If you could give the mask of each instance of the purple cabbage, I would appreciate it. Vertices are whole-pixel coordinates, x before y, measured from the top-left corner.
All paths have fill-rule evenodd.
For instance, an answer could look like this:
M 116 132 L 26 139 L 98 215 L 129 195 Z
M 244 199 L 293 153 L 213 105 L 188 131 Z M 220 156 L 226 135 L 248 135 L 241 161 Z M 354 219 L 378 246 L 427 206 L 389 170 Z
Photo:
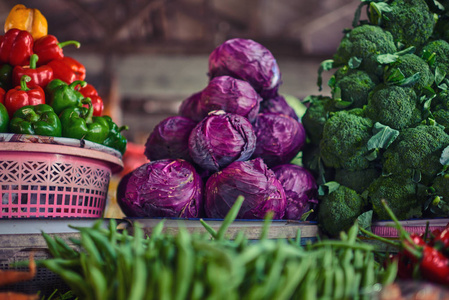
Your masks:
M 253 158 L 257 157 L 261 157 L 270 168 L 276 165 L 288 163 L 295 157 L 305 144 L 306 140 L 306 134 L 302 123 L 284 114 L 270 113 L 261 113 L 258 116 L 254 124 L 253 124 L 257 139 L 256 148 L 253 154 Z
M 237 217 L 239 219 L 263 219 L 268 212 L 272 210 L 274 219 L 282 219 L 284 215 L 286 207 L 286 196 L 282 185 L 275 176 L 273 171 L 268 168 L 261 158 L 257 158 L 252 160 L 234 162 L 219 172 L 215 173 L 207 180 L 205 190 L 205 213 L 207 217 L 214 218 L 224 218 L 234 203 L 238 196 L 243 195 L 244 201 Z
M 264 99 L 275 96 L 281 83 L 281 74 L 276 60 L 272 54 L 267 48 L 252 40 L 248 39 L 235 38 L 225 42 L 213 50 L 209 57 L 209 78 L 225 75 L 248 81 L 254 88 Z
M 202 91 L 194 93 L 187 98 L 182 101 L 178 112 L 180 116 L 186 117 L 193 120 L 197 122 L 201 121 L 203 117 L 199 102 L 201 98 L 202 92 Z
M 277 96 L 262 101 L 260 105 L 260 112 L 263 113 L 279 113 L 287 115 L 293 118 L 298 121 L 299 121 L 299 117 L 298 116 L 292 107 L 290 106 L 282 95 L 277 95 Z
M 252 126 L 248 119 L 240 115 L 228 113 L 221 110 L 212 112 L 198 124 L 192 131 L 189 138 L 189 147 L 190 155 L 195 163 L 203 169 L 213 171 L 218 171 L 235 161 L 243 161 L 249 159 L 255 150 L 256 144 L 256 137 Z
M 168 217 L 191 218 L 201 217 L 203 210 L 203 182 L 193 166 L 185 160 L 177 159 L 165 159 L 147 163 L 135 169 L 123 177 L 120 182 L 117 189 L 117 201 L 124 214 L 129 217 Z
M 299 220 L 303 214 L 316 206 L 317 202 L 317 186 L 316 181 L 311 172 L 304 167 L 292 164 L 284 164 L 273 167 L 272 170 L 277 178 L 281 183 L 285 191 L 287 201 L 287 205 L 284 219 Z
M 212 78 L 202 93 L 199 103 L 200 110 L 202 111 L 202 117 L 206 117 L 210 111 L 219 110 L 223 110 L 227 112 L 241 115 L 249 119 L 250 123 L 254 121 L 258 113 L 262 99 L 260 96 L 248 82 L 228 76 L 217 76 L 219 77 Z
M 180 158 L 188 161 L 192 161 L 189 152 L 188 143 L 189 135 L 197 123 L 189 118 L 181 116 L 173 116 L 165 119 L 155 126 L 155 127 L 149 136 L 145 144 L 145 155 L 150 161 L 170 158 L 175 159 Z

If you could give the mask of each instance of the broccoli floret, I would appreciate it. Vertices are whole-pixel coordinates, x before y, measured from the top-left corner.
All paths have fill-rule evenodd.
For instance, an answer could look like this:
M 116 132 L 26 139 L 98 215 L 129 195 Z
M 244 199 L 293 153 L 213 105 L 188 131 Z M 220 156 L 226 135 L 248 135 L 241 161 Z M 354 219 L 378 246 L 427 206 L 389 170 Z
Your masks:
M 372 167 L 362 170 L 355 171 L 351 171 L 344 169 L 337 169 L 335 173 L 335 181 L 341 184 L 354 190 L 358 193 L 361 194 L 366 190 L 373 181 L 381 175 L 381 171 L 379 169 Z
M 363 25 L 354 28 L 343 37 L 333 58 L 335 66 L 341 66 L 346 65 L 355 57 L 361 61 L 360 66 L 357 68 L 378 76 L 382 75 L 382 66 L 377 62 L 376 57 L 379 54 L 395 53 L 397 50 L 393 40 L 393 36 L 387 31 L 382 30 L 380 27 L 373 25 Z
M 421 111 L 417 106 L 417 98 L 416 94 L 412 88 L 383 84 L 378 84 L 369 95 L 368 100 L 368 104 L 365 109 L 366 116 L 374 121 L 398 130 L 405 128 L 413 124 L 419 123 L 421 120 Z
M 310 96 L 303 100 L 308 103 L 308 107 L 305 113 L 302 117 L 301 121 L 305 129 L 307 136 L 312 144 L 316 144 L 318 145 L 322 137 L 322 135 L 324 124 L 328 118 L 329 112 L 337 110 L 332 106 L 332 100 L 330 97 L 322 96 Z
M 419 174 L 423 183 L 431 182 L 436 175 L 442 170 L 442 166 L 440 162 L 441 153 L 444 148 L 449 145 L 449 136 L 440 126 L 424 125 L 419 126 L 402 130 L 395 141 L 384 153 L 383 172 L 387 174 L 406 174 L 411 177 L 415 177 L 415 180 L 419 179 Z
M 369 119 L 361 116 L 362 109 L 355 109 L 346 111 L 343 110 L 333 113 L 324 125 L 323 132 L 323 137 L 320 143 L 320 152 L 324 165 L 328 167 L 339 168 L 343 168 L 351 170 L 359 170 L 366 169 L 369 165 L 369 160 L 365 157 L 367 153 L 367 149 L 366 144 L 372 135 L 373 122 Z
M 359 215 L 366 211 L 367 201 L 365 200 L 353 190 L 347 187 L 340 185 L 337 189 L 321 197 L 318 212 L 318 223 L 323 232 L 333 237 L 338 236 L 341 231 L 345 231 L 352 226 Z
M 349 108 L 360 108 L 367 104 L 367 100 L 369 92 L 376 86 L 377 82 L 376 80 L 373 81 L 372 77 L 364 71 L 360 70 L 356 70 L 345 68 L 340 68 L 334 76 L 335 80 L 331 87 L 332 89 L 332 94 L 334 99 L 337 98 L 342 101 L 349 103 L 346 107 Z M 341 69 L 346 69 L 346 71 L 342 71 Z
M 395 0 L 390 4 L 391 10 L 384 12 L 384 17 L 382 21 L 382 27 L 393 35 L 395 43 L 396 42 L 404 45 L 404 47 L 414 46 L 418 48 L 425 44 L 432 34 L 435 24 L 435 19 L 433 14 L 430 10 L 425 0 Z
M 430 67 L 433 73 L 434 73 L 437 67 L 442 71 L 449 75 L 449 44 L 447 41 L 439 39 L 441 40 L 435 40 L 428 43 L 422 48 L 421 57 L 425 51 L 429 53 L 435 53 L 435 61 L 429 65 Z
M 402 86 L 406 86 L 413 87 L 415 91 L 419 91 L 426 87 L 431 86 L 434 80 L 433 74 L 428 64 L 425 60 L 418 56 L 414 54 L 406 54 L 398 57 L 397 61 L 387 66 L 387 68 L 384 73 L 384 82 L 391 84 L 398 84 Z M 410 78 L 417 78 L 410 82 L 405 82 L 401 77 Z
M 440 125 L 444 126 L 444 131 L 449 134 L 449 110 L 443 109 L 439 109 L 433 113 L 433 116 L 436 122 Z
M 388 204 L 396 216 L 400 219 L 408 219 L 414 217 L 420 217 L 422 214 L 422 209 L 425 202 L 427 194 L 424 188 L 419 184 L 413 181 L 410 177 L 399 174 L 385 177 L 386 176 L 381 176 L 371 183 L 367 190 L 368 192 L 368 198 L 372 205 L 375 219 L 382 220 L 390 219 L 381 202 L 384 198 L 388 203 Z

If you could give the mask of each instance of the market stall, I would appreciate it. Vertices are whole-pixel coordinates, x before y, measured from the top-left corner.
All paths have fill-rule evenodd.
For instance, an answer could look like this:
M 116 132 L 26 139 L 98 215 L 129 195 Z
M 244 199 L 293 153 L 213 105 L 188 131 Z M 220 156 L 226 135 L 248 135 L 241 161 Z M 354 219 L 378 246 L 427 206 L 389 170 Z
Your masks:
M 86 68 L 77 60 L 64 54 L 64 47 L 81 47 L 77 41 L 58 42 L 38 9 L 15 5 L 5 20 L 5 33 L 0 39 L 0 107 L 0 299 L 181 299 L 410 299 L 432 295 L 446 298 L 449 281 L 449 199 L 447 167 L 449 163 L 448 75 L 449 71 L 448 11 L 447 2 L 394 0 L 390 1 L 363 1 L 354 10 L 353 28 L 347 29 L 334 56 L 317 66 L 317 87 L 329 86 L 332 95 L 315 94 L 299 99 L 281 94 L 282 72 L 272 52 L 256 40 L 237 37 L 226 40 L 210 50 L 205 86 L 182 101 L 178 113 L 161 120 L 149 133 L 144 145 L 129 143 L 123 132 L 132 129 L 110 117 L 96 88 L 86 81 Z M 332 73 L 328 82 L 323 82 L 324 72 Z

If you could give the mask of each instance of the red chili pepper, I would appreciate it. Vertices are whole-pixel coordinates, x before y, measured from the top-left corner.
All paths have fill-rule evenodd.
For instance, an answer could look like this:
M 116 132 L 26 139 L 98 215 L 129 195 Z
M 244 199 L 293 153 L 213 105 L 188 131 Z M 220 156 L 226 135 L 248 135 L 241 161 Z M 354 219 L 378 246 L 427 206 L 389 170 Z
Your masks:
M 43 89 L 39 86 L 34 86 L 30 88 L 27 86 L 27 82 L 31 81 L 31 77 L 24 75 L 21 80 L 20 85 L 8 91 L 5 96 L 5 103 L 4 103 L 10 117 L 11 118 L 15 111 L 20 108 L 26 105 L 32 105 L 45 104 L 45 93 Z
M 102 116 L 102 115 L 104 108 L 104 104 L 102 98 L 99 96 L 97 91 L 94 86 L 90 84 L 85 84 L 87 85 L 78 89 L 81 94 L 85 97 L 89 97 L 91 100 L 93 108 L 93 115 L 96 116 Z M 85 104 L 84 107 L 88 108 L 88 104 Z
M 12 82 L 14 87 L 20 85 L 21 78 L 25 75 L 31 76 L 31 80 L 28 84 L 28 86 L 34 86 L 36 85 L 41 87 L 44 89 L 47 85 L 53 78 L 53 70 L 50 66 L 46 65 L 42 66 L 36 68 L 36 63 L 39 59 L 37 55 L 33 54 L 30 59 L 30 66 L 15 66 L 13 70 L 12 77 Z
M 71 40 L 63 42 L 59 42 L 54 35 L 46 35 L 34 41 L 33 52 L 39 56 L 39 60 L 37 63 L 38 66 L 46 64 L 53 60 L 62 59 L 64 56 L 63 51 L 63 47 L 70 45 L 75 45 L 78 49 L 80 46 L 80 42 Z
M 53 70 L 54 75 L 54 79 L 59 79 L 69 84 L 77 80 L 84 81 L 86 74 L 86 69 L 81 63 L 74 59 L 70 57 L 64 56 L 63 58 L 55 60 L 50 61 L 47 65 L 51 67 Z
M 398 267 L 397 277 L 401 279 L 412 279 L 415 266 L 417 266 L 402 252 L 398 252 L 398 253 L 389 257 L 389 263 L 396 261 L 397 261 Z
M 34 41 L 31 34 L 27 31 L 14 28 L 7 31 L 3 36 L 0 41 L 0 63 L 8 63 L 13 66 L 20 65 L 28 65 L 30 57 L 32 54 L 32 52 Z
M 411 246 L 409 241 L 407 240 L 403 241 L 404 244 L 410 246 L 403 249 L 403 254 L 408 257 L 411 261 L 416 263 L 419 259 L 416 254 L 412 251 L 408 250 L 410 249 L 410 247 L 415 250 L 416 246 L 422 247 L 427 245 L 423 238 L 419 235 L 415 233 L 411 233 L 410 236 L 411 240 L 413 244 Z
M 421 275 L 426 279 L 436 283 L 445 284 L 445 285 L 449 284 L 449 258 L 447 257 L 441 252 L 434 248 L 430 246 L 424 246 L 419 266 Z

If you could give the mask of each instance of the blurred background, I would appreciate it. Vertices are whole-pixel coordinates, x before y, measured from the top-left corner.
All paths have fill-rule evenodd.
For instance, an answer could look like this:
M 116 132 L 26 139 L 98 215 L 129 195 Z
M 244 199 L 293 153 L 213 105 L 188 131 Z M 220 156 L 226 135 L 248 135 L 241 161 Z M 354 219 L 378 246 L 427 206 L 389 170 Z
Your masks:
M 317 70 L 321 61 L 332 57 L 342 37 L 342 30 L 351 26 L 352 18 L 360 0 L 156 0 L 33 0 L 14 1 L 0 0 L 1 19 L 5 20 L 11 8 L 17 4 L 39 9 L 48 21 L 48 33 L 56 36 L 59 41 L 74 40 L 81 42 L 79 50 L 71 46 L 64 47 L 64 54 L 75 58 L 86 66 L 86 81 L 96 87 L 105 102 L 105 113 L 110 115 L 121 125 L 126 124 L 131 129 L 125 133 L 130 143 L 143 144 L 155 125 L 168 116 L 175 115 L 182 100 L 205 87 L 208 80 L 207 76 L 208 56 L 216 46 L 228 39 L 237 37 L 252 39 L 267 47 L 277 59 L 282 75 L 283 84 L 280 88 L 280 93 L 301 99 L 310 94 L 325 94 L 329 92 L 325 87 L 320 93 L 316 84 Z

